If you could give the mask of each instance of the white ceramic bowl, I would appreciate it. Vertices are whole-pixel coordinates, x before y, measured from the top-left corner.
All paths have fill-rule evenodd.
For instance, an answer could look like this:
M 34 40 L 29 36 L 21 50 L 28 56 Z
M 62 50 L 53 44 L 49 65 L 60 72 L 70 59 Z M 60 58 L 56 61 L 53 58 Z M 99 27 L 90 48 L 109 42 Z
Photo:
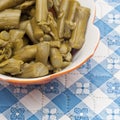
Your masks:
M 95 17 L 95 5 L 94 0 L 77 0 L 81 3 L 80 4 L 91 9 L 91 13 L 90 18 L 88 24 L 85 40 L 85 42 L 82 48 L 82 49 L 79 50 L 75 55 L 73 59 L 71 64 L 67 67 L 61 71 L 57 73 L 53 74 L 38 78 L 32 78 L 28 79 L 20 78 L 11 77 L 3 75 L 0 75 L 0 80 L 5 81 L 12 83 L 30 84 L 43 84 L 48 82 L 55 78 L 65 74 L 78 68 L 82 65 L 89 59 L 92 57 L 98 45 L 100 37 L 100 33 L 97 27 L 93 24 Z

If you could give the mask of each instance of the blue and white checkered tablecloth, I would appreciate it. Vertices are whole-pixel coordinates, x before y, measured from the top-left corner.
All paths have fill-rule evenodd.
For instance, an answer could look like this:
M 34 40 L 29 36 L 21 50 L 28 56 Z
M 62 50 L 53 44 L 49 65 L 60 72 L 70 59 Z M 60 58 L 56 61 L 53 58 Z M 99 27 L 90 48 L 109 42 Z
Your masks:
M 16 86 L 6 83 L 0 82 L 0 120 L 120 120 L 120 0 L 95 0 L 96 4 L 96 19 L 94 24 L 100 29 L 101 35 L 100 39 L 100 43 L 93 57 L 86 63 L 78 69 L 70 73 L 56 79 L 47 84 L 43 85 L 34 85 L 22 86 L 16 85 Z

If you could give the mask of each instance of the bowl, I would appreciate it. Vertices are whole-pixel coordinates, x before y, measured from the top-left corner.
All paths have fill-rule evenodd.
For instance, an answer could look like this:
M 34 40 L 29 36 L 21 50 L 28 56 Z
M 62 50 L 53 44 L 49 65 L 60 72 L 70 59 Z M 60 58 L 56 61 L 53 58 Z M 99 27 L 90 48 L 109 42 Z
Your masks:
M 67 67 L 61 71 L 53 74 L 42 77 L 36 78 L 28 78 L 30 79 L 24 78 L 19 78 L 11 77 L 4 75 L 0 74 L 0 80 L 3 81 L 16 84 L 43 84 L 47 83 L 55 78 L 59 77 L 60 76 L 68 73 L 80 67 L 81 66 L 94 55 L 94 53 L 98 45 L 100 38 L 100 33 L 98 28 L 94 25 L 95 13 L 95 5 L 94 0 L 78 0 L 82 6 L 83 6 L 87 7 L 91 9 L 91 13 L 88 23 L 85 39 L 85 42 L 83 46 L 74 56 L 71 64 Z

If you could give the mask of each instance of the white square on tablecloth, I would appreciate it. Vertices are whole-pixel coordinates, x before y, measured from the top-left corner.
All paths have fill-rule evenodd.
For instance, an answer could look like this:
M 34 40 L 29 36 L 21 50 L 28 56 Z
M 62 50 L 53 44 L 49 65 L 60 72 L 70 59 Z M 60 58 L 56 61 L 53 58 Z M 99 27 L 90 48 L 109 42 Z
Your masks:
M 7 118 L 2 114 L 0 114 L 0 120 L 7 120 Z
M 96 18 L 97 16 L 100 20 L 102 18 L 109 12 L 114 8 L 108 4 L 103 0 L 97 0 L 96 3 Z
M 77 80 L 83 77 L 82 73 L 81 75 L 80 72 L 77 70 L 75 70 L 71 72 L 56 79 L 58 79 L 64 86 L 65 84 L 65 87 L 69 88 L 70 86 L 74 84 Z
M 66 115 L 65 115 L 58 120 L 72 120 Z
M 100 42 L 96 51 L 93 57 L 92 58 L 99 63 L 103 61 L 105 59 L 110 55 L 115 52 L 113 51 L 107 47 L 104 43 Z
M 116 77 L 120 82 L 120 69 L 115 75 L 114 73 L 114 77 Z
M 20 100 L 20 101 L 28 110 L 34 114 L 35 113 L 43 107 L 48 103 L 51 101 L 45 96 L 43 98 L 43 95 L 40 91 L 35 89 L 36 90 L 34 90 Z
M 84 103 L 92 110 L 94 111 L 92 112 L 96 112 L 94 113 L 98 114 L 105 108 L 113 102 L 112 100 L 99 89 L 96 90 L 83 100 Z
M 114 29 L 117 33 L 119 33 L 120 35 L 120 25 L 118 26 Z M 119 19 L 120 19 L 120 18 L 119 17 Z

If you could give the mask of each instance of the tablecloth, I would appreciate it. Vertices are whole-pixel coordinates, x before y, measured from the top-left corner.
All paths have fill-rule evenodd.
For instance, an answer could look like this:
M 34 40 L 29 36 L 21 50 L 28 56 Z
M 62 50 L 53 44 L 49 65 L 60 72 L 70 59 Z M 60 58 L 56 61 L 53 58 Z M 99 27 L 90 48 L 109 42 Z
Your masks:
M 8 83 L 0 82 L 0 120 L 120 120 L 120 0 L 95 0 L 96 8 L 96 16 L 94 24 L 100 29 L 101 36 L 100 37 L 100 42 L 98 47 L 93 57 L 78 69 L 70 73 L 53 80 L 49 83 L 44 85 L 13 85 Z

